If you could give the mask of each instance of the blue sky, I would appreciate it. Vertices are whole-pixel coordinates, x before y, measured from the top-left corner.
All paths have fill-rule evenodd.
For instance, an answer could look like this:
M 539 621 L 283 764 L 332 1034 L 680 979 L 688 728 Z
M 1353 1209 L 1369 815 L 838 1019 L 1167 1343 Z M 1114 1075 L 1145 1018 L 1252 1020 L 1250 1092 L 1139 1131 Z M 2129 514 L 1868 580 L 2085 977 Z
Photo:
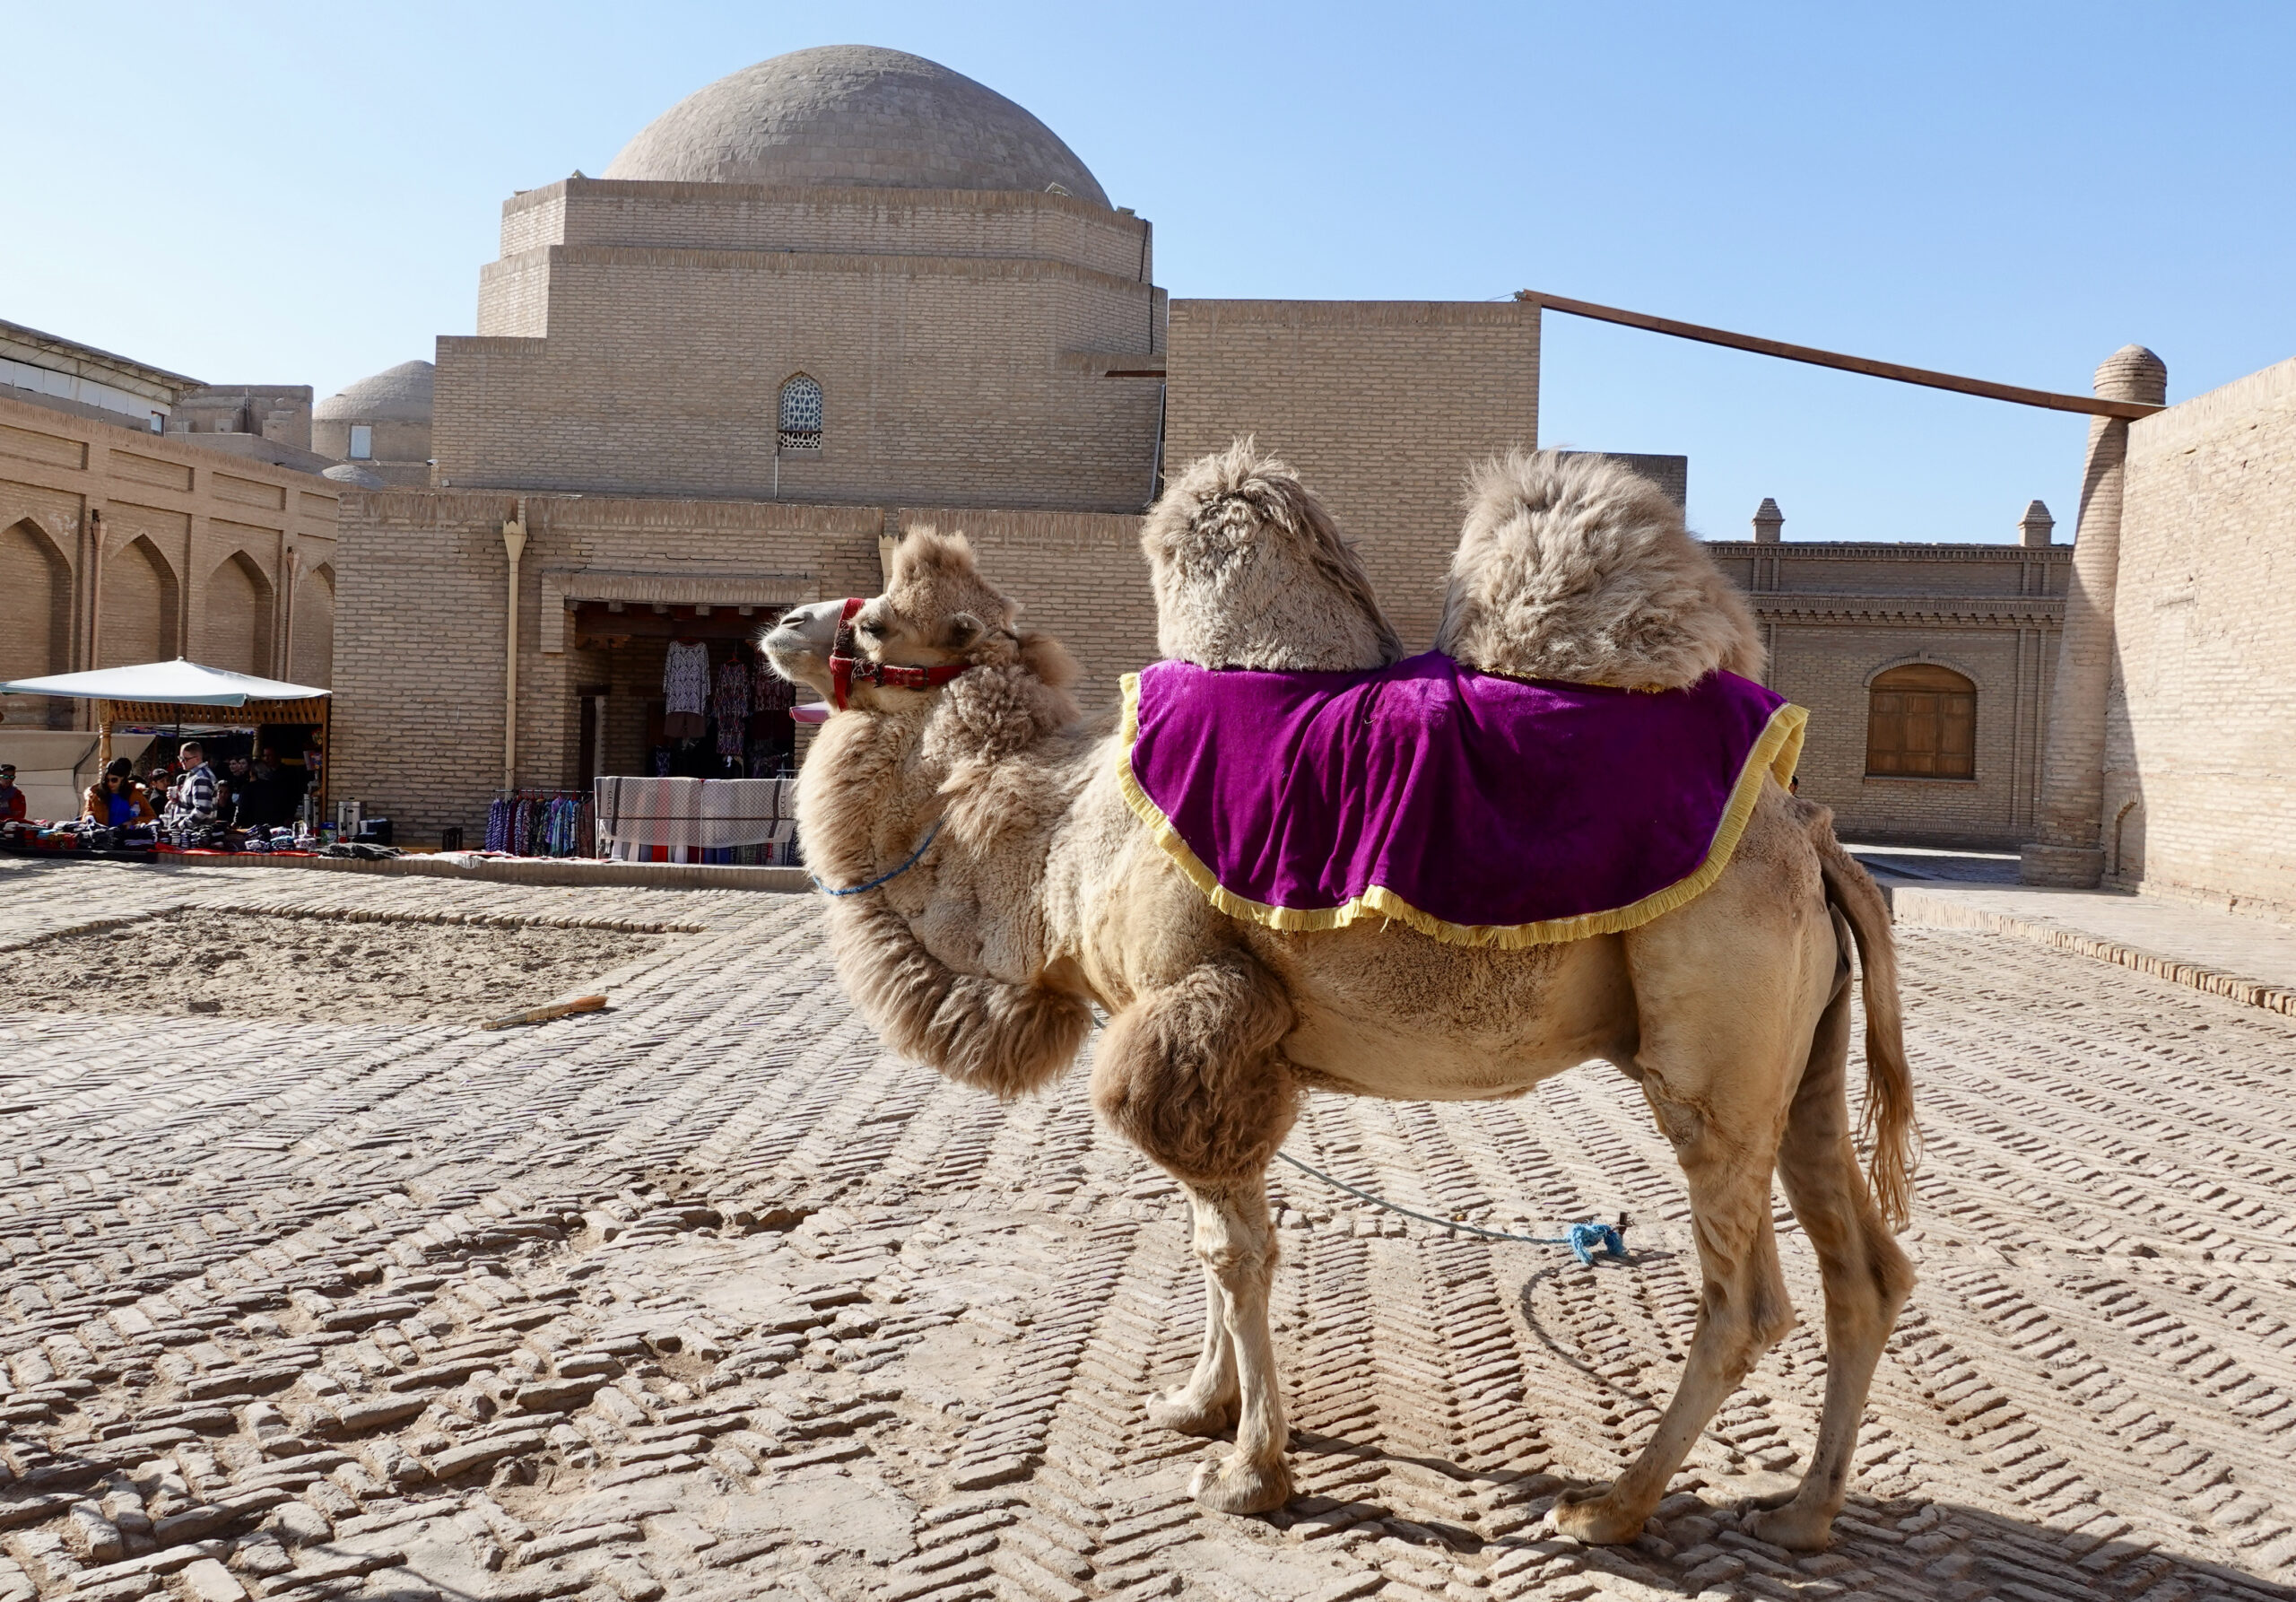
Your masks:
M 1854 353 L 2048 388 L 2085 391 L 2095 363 L 2129 340 L 2161 353 L 2178 400 L 2295 354 L 2296 5 L 2240 4 L 1216 6 L 657 4 L 11 11 L 0 33 L 18 61 L 0 188 L 0 316 L 219 381 L 311 382 L 321 395 L 473 327 L 478 268 L 493 254 L 500 204 L 516 189 L 604 167 L 631 134 L 703 83 L 783 50 L 837 41 L 883 44 L 937 58 L 1028 106 L 1069 141 L 1112 196 L 1155 222 L 1159 281 L 1176 295 L 1482 300 L 1525 286 Z M 1541 442 L 1689 455 L 1692 525 L 1736 538 L 1762 494 L 1779 499 L 1789 538 L 2007 540 L 2027 500 L 2046 498 L 2070 537 L 2083 421 L 1814 370 L 1548 315 Z

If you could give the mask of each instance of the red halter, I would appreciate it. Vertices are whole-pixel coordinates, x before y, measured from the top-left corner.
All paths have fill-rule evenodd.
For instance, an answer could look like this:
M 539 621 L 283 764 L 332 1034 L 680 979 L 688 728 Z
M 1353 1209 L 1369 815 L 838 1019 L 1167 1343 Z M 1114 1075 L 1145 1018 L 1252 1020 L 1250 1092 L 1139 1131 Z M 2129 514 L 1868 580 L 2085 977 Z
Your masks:
M 866 597 L 846 598 L 829 660 L 832 679 L 832 706 L 839 711 L 847 709 L 852 687 L 856 682 L 874 683 L 882 687 L 923 690 L 943 686 L 970 668 L 971 663 L 955 663 L 927 666 L 883 664 L 855 655 L 852 619 L 866 603 Z

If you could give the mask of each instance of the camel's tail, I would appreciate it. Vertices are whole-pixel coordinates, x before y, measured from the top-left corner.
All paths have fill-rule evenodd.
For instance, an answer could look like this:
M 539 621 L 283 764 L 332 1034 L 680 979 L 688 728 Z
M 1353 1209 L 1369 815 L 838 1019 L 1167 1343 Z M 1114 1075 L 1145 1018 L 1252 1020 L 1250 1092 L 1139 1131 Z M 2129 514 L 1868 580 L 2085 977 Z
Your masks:
M 1091 1025 L 1091 1009 L 1083 1000 L 1064 993 L 957 971 L 930 954 L 902 918 L 869 897 L 841 904 L 831 919 L 832 951 L 840 977 L 888 1045 L 961 1082 L 1009 1099 L 1044 1086 L 1074 1063 Z
M 1827 899 L 1848 920 L 1858 952 L 1866 1018 L 1866 1091 L 1859 1136 L 1870 1145 L 1869 1181 L 1884 1219 L 1893 1227 L 1903 1227 L 1909 1216 L 1911 1180 L 1920 1159 L 1920 1141 L 1909 1067 L 1906 1055 L 1891 912 L 1882 892 L 1864 866 L 1846 851 L 1834 834 L 1830 809 L 1805 805 L 1808 834 L 1819 851 Z

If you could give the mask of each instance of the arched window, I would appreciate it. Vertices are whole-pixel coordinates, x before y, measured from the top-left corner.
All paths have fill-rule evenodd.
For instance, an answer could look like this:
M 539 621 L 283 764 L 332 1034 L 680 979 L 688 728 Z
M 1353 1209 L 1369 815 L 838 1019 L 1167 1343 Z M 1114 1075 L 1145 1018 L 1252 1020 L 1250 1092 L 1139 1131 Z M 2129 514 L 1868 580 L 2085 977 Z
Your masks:
M 1871 681 L 1866 771 L 1867 775 L 1973 779 L 1976 685 L 1962 675 L 1937 665 L 1923 663 L 1892 668 Z
M 817 380 L 801 372 L 786 381 L 779 393 L 778 447 L 783 450 L 819 450 L 822 445 L 823 409 L 822 390 Z

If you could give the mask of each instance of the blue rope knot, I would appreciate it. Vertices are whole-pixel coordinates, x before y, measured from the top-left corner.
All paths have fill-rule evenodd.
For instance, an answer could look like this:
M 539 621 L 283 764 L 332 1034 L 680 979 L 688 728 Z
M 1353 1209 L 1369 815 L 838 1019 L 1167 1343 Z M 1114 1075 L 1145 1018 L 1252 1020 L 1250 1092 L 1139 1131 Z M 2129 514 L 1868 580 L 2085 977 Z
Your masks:
M 1594 1250 L 1599 1247 L 1610 1257 L 1622 1260 L 1626 1258 L 1621 1226 L 1596 1222 L 1581 1222 L 1570 1225 L 1567 1244 L 1582 1266 L 1592 1267 Z
M 1593 1267 L 1593 1252 L 1598 1248 L 1618 1260 L 1629 1260 L 1623 1244 L 1624 1216 L 1613 1225 L 1593 1221 L 1572 1223 L 1567 1234 L 1549 1238 L 1491 1230 L 1457 1218 L 1445 1219 L 1405 1207 L 1314 1168 L 1279 1148 L 1274 1155 L 1289 1165 L 1379 1207 L 1455 1232 L 1461 1232 L 1484 1239 L 1539 1245 L 1567 1246 L 1583 1266 Z

